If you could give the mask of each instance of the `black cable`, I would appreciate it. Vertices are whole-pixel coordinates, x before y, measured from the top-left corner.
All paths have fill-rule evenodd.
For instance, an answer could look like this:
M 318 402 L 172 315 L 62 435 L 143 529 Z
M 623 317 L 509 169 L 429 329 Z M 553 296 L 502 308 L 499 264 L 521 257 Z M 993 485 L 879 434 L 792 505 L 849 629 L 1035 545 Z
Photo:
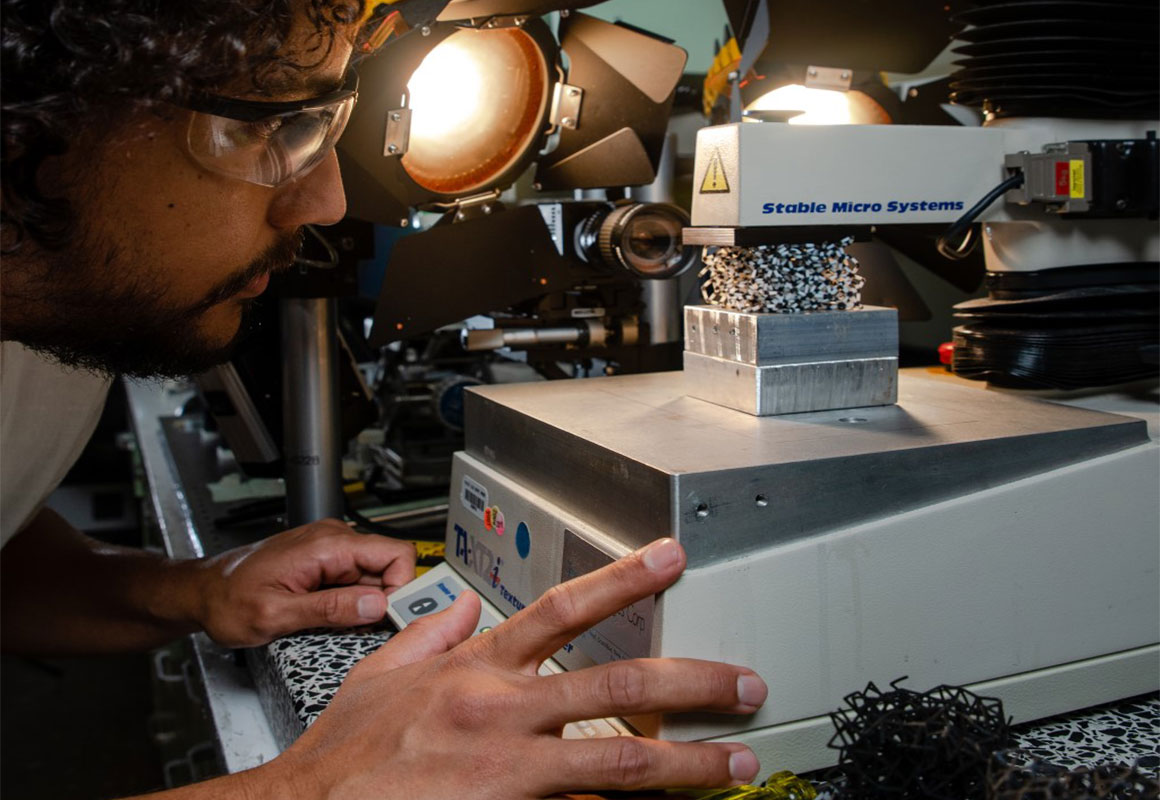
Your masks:
M 1024 181 L 1024 174 L 1020 172 L 1014 174 L 990 191 L 961 217 L 947 228 L 937 241 L 937 250 L 946 258 L 957 260 L 965 258 L 971 252 L 976 241 L 972 224 L 976 218 L 1004 193 L 1022 185 Z M 957 246 L 952 247 L 950 241 L 963 237 Z

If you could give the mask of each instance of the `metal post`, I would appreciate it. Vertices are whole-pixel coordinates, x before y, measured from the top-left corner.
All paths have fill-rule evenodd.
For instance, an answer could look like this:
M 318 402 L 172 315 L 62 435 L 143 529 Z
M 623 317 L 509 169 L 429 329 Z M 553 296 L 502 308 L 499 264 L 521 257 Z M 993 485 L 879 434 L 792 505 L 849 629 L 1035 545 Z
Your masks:
M 649 344 L 653 345 L 680 341 L 683 334 L 682 315 L 682 299 L 680 295 L 680 278 L 672 278 L 663 280 L 642 280 L 643 321 L 648 325 L 650 332 Z M 630 190 L 633 199 L 643 202 L 673 203 L 677 140 L 676 134 L 670 132 L 666 137 L 658 165 L 656 178 L 652 184 Z
M 341 483 L 341 424 L 338 397 L 336 302 L 334 298 L 284 298 L 280 301 L 284 365 L 283 392 L 284 445 L 286 468 L 287 518 L 291 527 L 328 517 L 342 518 L 344 513 Z

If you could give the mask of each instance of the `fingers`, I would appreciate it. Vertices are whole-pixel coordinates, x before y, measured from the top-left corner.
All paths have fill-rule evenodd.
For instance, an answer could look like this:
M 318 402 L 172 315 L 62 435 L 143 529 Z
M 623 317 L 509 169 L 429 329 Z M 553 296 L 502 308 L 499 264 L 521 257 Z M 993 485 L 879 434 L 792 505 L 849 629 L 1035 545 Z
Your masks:
M 553 766 L 550 791 L 587 791 L 632 790 L 661 787 L 716 788 L 739 785 L 753 781 L 761 766 L 751 750 L 741 744 L 697 742 L 689 743 L 666 742 L 637 737 L 624 737 L 589 740 L 557 740 L 544 747 L 543 760 Z
M 300 528 L 286 533 L 296 535 L 288 537 L 285 546 L 298 555 L 288 576 L 290 588 L 299 591 L 309 591 L 323 585 L 359 583 L 380 586 L 389 593 L 413 579 L 417 555 L 414 546 L 409 542 L 378 535 L 355 533 L 340 521 L 327 519 L 307 526 L 305 539 L 299 532 Z
M 306 593 L 284 593 L 270 600 L 270 604 L 276 607 L 269 614 L 271 632 L 275 636 L 310 628 L 336 628 L 360 626 L 380 621 L 386 613 L 387 602 L 381 587 L 350 586 L 314 591 Z
M 643 659 L 617 662 L 546 677 L 534 684 L 535 696 L 527 698 L 530 707 L 540 710 L 539 720 L 544 731 L 553 730 L 573 721 L 613 716 L 698 710 L 743 714 L 755 713 L 765 701 L 768 691 L 764 682 L 750 670 L 720 663 L 687 659 Z
M 448 651 L 470 637 L 478 624 L 481 606 L 479 596 L 471 592 L 463 592 L 450 607 L 440 612 L 423 617 L 411 623 L 363 662 L 369 668 L 389 670 L 424 660 Z
M 664 589 L 676 580 L 686 564 L 684 551 L 675 540 L 667 538 L 658 540 L 606 567 L 552 588 L 539 599 L 493 631 L 494 640 L 490 649 L 502 663 L 521 668 L 534 668 L 558 649 L 592 626 L 634 602 Z

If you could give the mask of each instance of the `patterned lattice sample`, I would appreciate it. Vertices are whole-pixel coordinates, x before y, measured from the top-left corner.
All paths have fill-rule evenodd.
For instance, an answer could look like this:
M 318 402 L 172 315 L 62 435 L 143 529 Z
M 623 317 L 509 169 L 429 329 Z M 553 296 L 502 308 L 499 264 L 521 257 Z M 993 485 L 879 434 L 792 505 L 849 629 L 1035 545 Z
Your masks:
M 941 798 L 964 800 L 986 797 L 987 769 L 991 753 L 1008 743 L 1009 729 L 1000 700 L 979 697 L 960 687 L 939 686 L 925 694 L 897 687 L 901 679 L 892 683 L 892 691 L 882 692 L 871 682 L 863 692 L 854 692 L 845 698 L 846 707 L 830 715 L 837 731 L 830 744 L 840 750 L 839 769 L 845 780 L 844 798 Z
M 858 273 L 858 261 L 845 250 L 854 240 L 848 237 L 836 242 L 770 245 L 751 247 L 707 247 L 704 253 L 702 296 L 707 303 L 734 311 L 757 313 L 792 313 L 829 310 L 850 310 L 860 307 L 864 278 Z

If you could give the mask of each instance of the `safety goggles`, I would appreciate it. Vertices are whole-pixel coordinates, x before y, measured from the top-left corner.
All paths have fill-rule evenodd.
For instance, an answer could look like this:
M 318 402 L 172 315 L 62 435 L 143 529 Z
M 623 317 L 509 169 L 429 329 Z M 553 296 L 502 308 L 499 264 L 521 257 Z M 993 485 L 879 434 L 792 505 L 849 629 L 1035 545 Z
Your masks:
M 205 94 L 192 97 L 184 105 L 194 112 L 188 132 L 189 153 L 205 169 L 218 174 L 269 187 L 274 187 L 307 173 L 327 156 L 343 132 L 357 99 L 358 75 L 350 68 L 341 88 L 323 96 L 290 102 L 267 102 L 244 100 Z

